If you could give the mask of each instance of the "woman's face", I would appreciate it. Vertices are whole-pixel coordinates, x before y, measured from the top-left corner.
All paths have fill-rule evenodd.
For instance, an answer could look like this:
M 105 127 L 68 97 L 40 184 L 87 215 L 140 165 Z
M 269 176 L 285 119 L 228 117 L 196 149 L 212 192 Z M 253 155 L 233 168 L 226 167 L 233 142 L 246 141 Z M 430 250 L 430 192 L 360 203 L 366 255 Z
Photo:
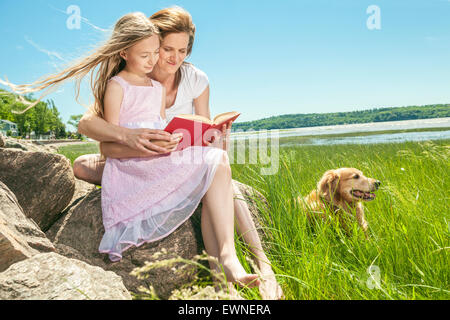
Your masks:
M 160 69 L 173 75 L 180 67 L 187 55 L 187 49 L 189 41 L 189 35 L 183 32 L 181 33 L 171 33 L 165 36 L 161 43 L 159 54 L 158 67 L 159 65 Z

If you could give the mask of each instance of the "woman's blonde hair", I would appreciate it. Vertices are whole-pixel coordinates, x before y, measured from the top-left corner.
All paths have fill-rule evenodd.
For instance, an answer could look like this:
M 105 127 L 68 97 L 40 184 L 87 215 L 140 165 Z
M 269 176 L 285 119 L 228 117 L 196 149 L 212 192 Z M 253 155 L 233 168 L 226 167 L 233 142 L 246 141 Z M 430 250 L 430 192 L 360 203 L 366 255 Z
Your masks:
M 118 20 L 115 25 L 111 37 L 102 45 L 91 54 L 58 73 L 37 81 L 31 84 L 21 85 L 15 85 L 8 83 L 15 93 L 22 94 L 54 88 L 65 81 L 72 78 L 76 78 L 76 98 L 78 102 L 81 81 L 89 72 L 94 70 L 98 65 L 98 69 L 96 73 L 92 72 L 90 78 L 90 84 L 95 100 L 93 107 L 93 111 L 102 118 L 104 114 L 104 98 L 108 80 L 119 73 L 125 67 L 126 63 L 124 59 L 120 56 L 120 52 L 131 47 L 139 41 L 159 33 L 157 27 L 149 20 L 147 16 L 140 12 L 133 12 L 125 15 Z M 39 102 L 47 93 L 42 96 L 36 101 L 25 109 L 22 113 L 29 109 Z
M 175 5 L 174 7 L 165 8 L 153 14 L 150 18 L 151 22 L 159 29 L 160 36 L 162 39 L 169 34 L 174 33 L 187 33 L 189 37 L 188 45 L 187 50 L 187 57 L 191 54 L 194 42 L 195 36 L 195 26 L 193 22 L 190 14 L 184 9 Z M 177 70 L 175 77 L 175 86 L 179 86 L 178 85 L 181 79 L 181 68 Z

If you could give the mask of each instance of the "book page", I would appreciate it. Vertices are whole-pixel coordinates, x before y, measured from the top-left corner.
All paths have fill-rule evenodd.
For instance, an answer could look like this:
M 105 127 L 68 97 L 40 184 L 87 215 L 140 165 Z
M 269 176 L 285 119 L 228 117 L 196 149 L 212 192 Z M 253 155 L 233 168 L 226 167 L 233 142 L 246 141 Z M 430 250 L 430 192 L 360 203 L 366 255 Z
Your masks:
M 210 124 L 211 124 L 214 122 L 209 119 L 205 117 L 200 115 L 188 114 L 178 114 L 180 115 L 176 115 L 176 117 L 191 120 L 198 121 Z
M 214 124 L 218 124 L 239 114 L 239 112 L 233 111 L 229 112 L 228 112 L 220 114 L 214 117 L 214 121 L 213 122 Z

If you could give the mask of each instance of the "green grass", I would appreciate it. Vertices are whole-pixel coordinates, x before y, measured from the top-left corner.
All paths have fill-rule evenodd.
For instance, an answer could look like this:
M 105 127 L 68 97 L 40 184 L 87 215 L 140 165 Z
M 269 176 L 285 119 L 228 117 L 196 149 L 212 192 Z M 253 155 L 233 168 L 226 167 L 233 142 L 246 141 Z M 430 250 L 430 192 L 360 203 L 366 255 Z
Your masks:
M 363 145 L 305 146 L 280 148 L 280 165 L 277 174 L 264 176 L 260 174 L 261 165 L 232 164 L 233 178 L 256 188 L 266 197 L 271 206 L 269 211 L 263 210 L 264 225 L 271 234 L 264 240 L 271 261 L 288 299 L 450 299 L 449 267 L 450 233 L 449 197 L 450 183 L 449 175 L 450 139 L 433 142 L 416 142 Z M 307 221 L 304 213 L 291 201 L 299 195 L 308 195 L 326 170 L 339 167 L 354 167 L 362 170 L 366 176 L 378 179 L 382 182 L 375 201 L 366 204 L 366 218 L 369 224 L 369 240 L 365 240 L 362 232 L 355 224 L 353 236 L 345 236 L 335 225 L 319 224 L 313 229 Z M 242 262 L 249 251 L 240 243 L 239 250 Z M 374 282 L 367 271 L 378 273 L 372 276 L 379 279 L 379 288 L 373 286 Z
M 64 155 L 65 156 L 70 160 L 72 165 L 73 165 L 74 160 L 78 157 L 85 154 L 94 154 L 99 153 L 99 144 L 95 142 L 91 143 L 73 145 L 63 146 L 59 148 L 57 152 Z
M 261 207 L 264 226 L 269 235 L 263 241 L 269 258 L 287 299 L 450 299 L 449 267 L 450 233 L 449 195 L 450 185 L 450 140 L 440 140 L 432 142 L 415 142 L 363 145 L 299 146 L 280 148 L 279 171 L 272 175 L 260 175 L 260 169 L 270 165 L 252 164 L 232 164 L 233 178 L 254 187 L 264 195 L 270 204 L 270 211 Z M 344 235 L 339 228 L 331 224 L 319 224 L 312 228 L 303 212 L 294 205 L 293 198 L 309 193 L 326 170 L 340 167 L 354 167 L 360 169 L 366 176 L 376 178 L 382 182 L 375 201 L 365 204 L 366 219 L 369 224 L 369 239 L 365 240 L 363 233 L 355 224 L 352 237 Z M 99 151 L 93 145 L 64 147 L 59 150 L 73 160 L 77 155 Z M 243 264 L 250 272 L 250 267 L 246 260 L 250 253 L 239 238 L 236 249 Z M 260 299 L 256 289 L 242 291 L 247 299 Z M 372 279 L 368 271 L 375 272 Z M 374 280 L 379 280 L 379 288 Z

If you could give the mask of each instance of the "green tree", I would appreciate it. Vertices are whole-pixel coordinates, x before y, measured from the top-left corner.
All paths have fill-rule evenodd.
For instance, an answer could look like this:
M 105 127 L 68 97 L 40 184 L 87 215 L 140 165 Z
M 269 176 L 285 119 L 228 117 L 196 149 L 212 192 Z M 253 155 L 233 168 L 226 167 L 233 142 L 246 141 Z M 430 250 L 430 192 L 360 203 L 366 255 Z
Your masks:
M 79 122 L 81 119 L 83 115 L 81 114 L 77 115 L 72 115 L 71 114 L 70 119 L 67 123 L 70 125 L 71 125 L 77 129 L 78 127 Z

